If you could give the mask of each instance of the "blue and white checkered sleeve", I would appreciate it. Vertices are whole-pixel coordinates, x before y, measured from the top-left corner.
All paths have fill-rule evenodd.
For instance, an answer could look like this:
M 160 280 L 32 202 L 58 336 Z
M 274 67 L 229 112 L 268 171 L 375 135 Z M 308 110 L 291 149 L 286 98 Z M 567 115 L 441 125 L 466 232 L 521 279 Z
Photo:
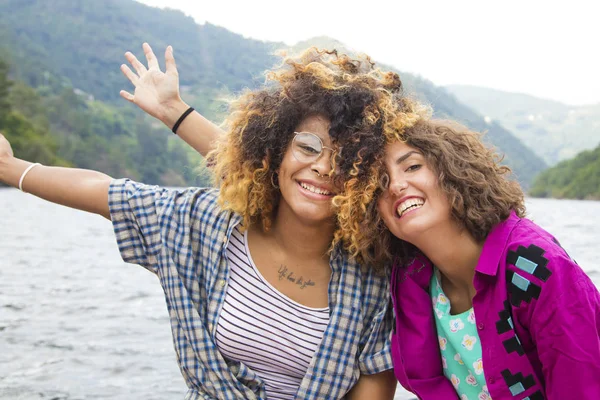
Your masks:
M 168 196 L 169 190 L 142 184 L 126 179 L 118 179 L 111 182 L 109 189 L 109 209 L 114 231 L 119 249 L 124 262 L 138 264 L 156 273 L 157 264 L 156 258 L 161 246 L 161 238 L 157 202 Z
M 364 304 L 368 304 L 367 309 L 368 313 L 365 319 L 364 324 L 365 328 L 362 334 L 361 341 L 361 352 L 359 356 L 359 365 L 361 374 L 369 375 L 385 371 L 393 368 L 390 343 L 392 329 L 394 321 L 387 280 L 381 277 L 371 276 L 371 280 L 369 287 L 365 294 L 366 298 Z

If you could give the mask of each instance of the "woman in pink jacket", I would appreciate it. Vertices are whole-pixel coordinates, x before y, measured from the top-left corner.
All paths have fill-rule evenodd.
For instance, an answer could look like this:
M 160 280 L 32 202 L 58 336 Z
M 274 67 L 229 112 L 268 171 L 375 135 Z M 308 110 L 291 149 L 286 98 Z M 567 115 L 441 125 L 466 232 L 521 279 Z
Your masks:
M 392 336 L 392 352 L 396 377 L 405 388 L 424 400 L 445 399 L 526 399 L 535 400 L 600 399 L 600 294 L 587 275 L 569 256 L 553 236 L 526 218 L 523 193 L 518 184 L 507 178 L 508 168 L 499 164 L 497 155 L 483 144 L 478 134 L 448 122 L 422 120 L 403 132 L 403 141 L 391 141 L 387 146 L 383 161 L 387 172 L 381 176 L 382 187 L 377 195 L 378 213 L 373 212 L 363 221 L 364 237 L 378 237 L 370 253 L 380 260 L 396 259 L 391 274 L 391 291 L 396 317 L 396 326 Z

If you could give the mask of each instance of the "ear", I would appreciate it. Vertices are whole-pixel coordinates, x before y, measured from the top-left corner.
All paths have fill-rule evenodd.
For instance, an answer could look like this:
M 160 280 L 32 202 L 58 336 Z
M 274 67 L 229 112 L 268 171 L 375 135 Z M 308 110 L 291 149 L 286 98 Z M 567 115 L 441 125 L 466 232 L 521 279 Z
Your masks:
M 267 150 L 266 148 L 266 154 L 262 161 L 262 164 L 264 168 L 268 168 L 270 164 L 272 157 L 272 149 L 268 148 Z M 280 170 L 280 167 L 275 170 L 274 169 L 274 173 L 279 174 Z

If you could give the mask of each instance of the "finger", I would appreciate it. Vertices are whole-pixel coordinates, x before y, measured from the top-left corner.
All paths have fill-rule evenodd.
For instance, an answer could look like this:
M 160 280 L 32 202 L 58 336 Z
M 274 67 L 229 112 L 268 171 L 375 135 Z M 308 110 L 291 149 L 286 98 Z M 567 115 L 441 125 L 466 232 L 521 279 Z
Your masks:
M 166 72 L 167 73 L 176 75 L 178 73 L 173 53 L 173 47 L 169 45 L 166 50 L 165 52 L 165 56 Z
M 134 102 L 134 96 L 130 93 L 124 90 L 121 90 L 119 93 L 122 98 L 131 102 Z
M 125 52 L 125 57 L 127 60 L 133 67 L 136 71 L 138 75 L 139 76 L 140 76 L 146 72 L 147 72 L 147 70 L 145 66 L 130 52 Z
M 131 70 L 127 65 L 123 64 L 122 64 L 120 68 L 121 72 L 125 75 L 134 86 L 137 86 L 137 82 L 140 78 L 135 74 Z
M 143 43 L 142 47 L 148 63 L 148 69 L 156 69 L 160 70 L 159 64 L 157 59 L 150 46 L 148 43 Z

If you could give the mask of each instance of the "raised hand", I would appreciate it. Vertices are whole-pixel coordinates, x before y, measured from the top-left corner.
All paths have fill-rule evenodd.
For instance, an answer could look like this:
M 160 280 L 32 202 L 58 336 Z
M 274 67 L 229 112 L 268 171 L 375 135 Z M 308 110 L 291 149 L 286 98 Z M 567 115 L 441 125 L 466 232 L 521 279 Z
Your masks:
M 142 47 L 147 60 L 148 68 L 130 52 L 125 53 L 126 58 L 133 68 L 135 73 L 126 65 L 122 64 L 120 69 L 134 86 L 136 91 L 132 94 L 124 90 L 120 90 L 120 95 L 125 99 L 135 104 L 148 114 L 160 120 L 171 128 L 177 119 L 188 107 L 181 99 L 179 91 L 179 78 L 173 53 L 172 46 L 168 46 L 165 52 L 165 72 L 161 71 L 157 58 L 148 44 L 144 43 Z
M 168 46 L 165 52 L 165 61 L 166 65 L 165 72 L 161 71 L 156 57 L 148 44 L 144 43 L 143 48 L 147 61 L 148 67 L 144 66 L 132 53 L 128 52 L 124 55 L 136 72 L 134 73 L 125 63 L 121 67 L 121 71 L 132 83 L 135 87 L 134 95 L 123 90 L 119 94 L 127 100 L 135 104 L 148 114 L 158 119 L 171 129 L 175 123 L 189 107 L 180 97 L 179 88 L 179 77 L 174 58 L 172 46 Z M 215 141 L 224 133 L 221 129 L 195 111 L 186 117 L 182 124 L 178 126 L 177 135 L 202 155 L 206 156 L 209 151 L 214 149 Z

